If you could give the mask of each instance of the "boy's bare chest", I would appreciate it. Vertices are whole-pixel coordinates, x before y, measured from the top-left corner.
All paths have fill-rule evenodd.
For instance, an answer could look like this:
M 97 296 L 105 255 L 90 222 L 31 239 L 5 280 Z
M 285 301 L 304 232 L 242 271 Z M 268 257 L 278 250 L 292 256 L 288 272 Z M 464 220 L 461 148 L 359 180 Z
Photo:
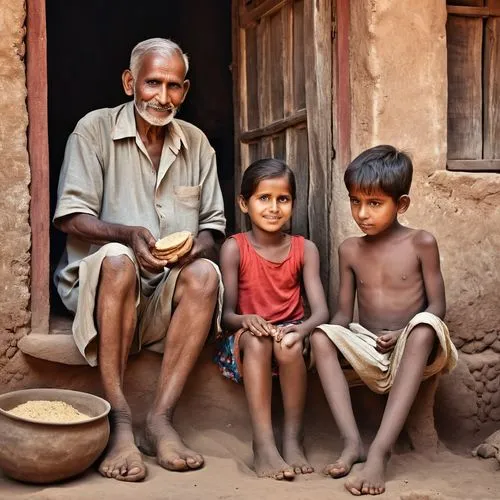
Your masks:
M 353 268 L 355 274 L 358 287 L 406 288 L 411 283 L 421 279 L 421 274 L 420 263 L 417 254 L 411 246 L 406 245 L 396 251 L 388 251 L 381 254 L 376 252 L 366 251 L 359 254 L 356 264 Z

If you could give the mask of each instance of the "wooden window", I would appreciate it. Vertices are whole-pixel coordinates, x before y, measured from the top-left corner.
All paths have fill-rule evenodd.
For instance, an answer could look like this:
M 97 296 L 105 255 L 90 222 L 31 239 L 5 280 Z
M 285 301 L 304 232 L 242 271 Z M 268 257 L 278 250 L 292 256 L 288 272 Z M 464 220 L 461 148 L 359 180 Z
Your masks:
M 472 171 L 500 171 L 500 0 L 452 0 L 447 2 L 448 15 L 446 28 L 447 34 L 448 76 L 448 155 L 447 168 L 451 170 Z

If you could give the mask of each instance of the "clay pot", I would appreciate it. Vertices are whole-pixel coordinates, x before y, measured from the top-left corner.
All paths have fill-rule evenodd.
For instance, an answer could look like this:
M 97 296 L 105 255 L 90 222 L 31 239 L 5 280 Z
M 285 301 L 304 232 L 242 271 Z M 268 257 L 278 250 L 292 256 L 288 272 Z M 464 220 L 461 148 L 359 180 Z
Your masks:
M 81 473 L 93 463 L 106 447 L 110 431 L 108 417 L 110 406 L 108 402 L 101 398 L 88 393 L 59 389 L 27 389 L 0 395 L 0 467 L 8 476 L 21 481 L 33 483 L 48 483 L 63 480 Z M 83 413 L 90 416 L 88 420 L 72 423 L 47 423 L 12 415 L 6 412 L 22 403 L 33 400 L 64 401 Z

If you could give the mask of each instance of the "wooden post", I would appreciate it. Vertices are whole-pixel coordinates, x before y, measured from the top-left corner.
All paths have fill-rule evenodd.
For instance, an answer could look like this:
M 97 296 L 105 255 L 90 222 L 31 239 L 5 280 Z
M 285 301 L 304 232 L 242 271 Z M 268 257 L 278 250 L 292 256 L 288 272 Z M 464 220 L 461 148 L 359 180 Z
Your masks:
M 337 97 L 338 141 L 337 162 L 343 170 L 350 160 L 351 107 L 350 88 L 349 42 L 350 7 L 349 0 L 337 0 L 336 16 L 337 58 Z
M 30 218 L 32 237 L 31 262 L 31 326 L 32 332 L 41 333 L 48 333 L 50 308 L 49 303 L 49 234 L 50 212 L 49 175 L 48 129 L 47 88 L 46 31 L 45 0 L 26 0 L 27 12 L 26 25 L 27 29 L 26 46 L 27 102 L 29 123 L 28 130 L 28 143 L 29 161 L 31 169 L 31 195 Z

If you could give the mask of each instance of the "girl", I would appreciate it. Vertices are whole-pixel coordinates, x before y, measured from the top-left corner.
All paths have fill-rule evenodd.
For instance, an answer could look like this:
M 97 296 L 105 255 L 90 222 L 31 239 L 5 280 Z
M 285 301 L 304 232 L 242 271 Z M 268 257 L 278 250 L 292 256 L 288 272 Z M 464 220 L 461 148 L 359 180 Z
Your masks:
M 244 172 L 239 200 L 240 209 L 250 217 L 251 231 L 232 236 L 222 245 L 220 261 L 224 285 L 223 324 L 231 335 L 223 340 L 216 358 L 223 374 L 239 383 L 245 378 L 244 387 L 250 413 L 253 433 L 254 466 L 258 476 L 292 480 L 295 474 L 313 472 L 304 455 L 302 440 L 302 421 L 306 391 L 307 373 L 303 355 L 305 343 L 311 330 L 328 320 L 328 310 L 319 272 L 319 253 L 314 243 L 299 236 L 291 236 L 282 230 L 290 220 L 296 193 L 295 179 L 292 170 L 280 159 L 262 159 L 255 162 Z M 272 371 L 276 372 L 278 367 L 284 407 L 283 446 L 282 454 L 277 450 L 271 419 Z M 301 295 L 302 282 L 312 312 L 306 320 Z

